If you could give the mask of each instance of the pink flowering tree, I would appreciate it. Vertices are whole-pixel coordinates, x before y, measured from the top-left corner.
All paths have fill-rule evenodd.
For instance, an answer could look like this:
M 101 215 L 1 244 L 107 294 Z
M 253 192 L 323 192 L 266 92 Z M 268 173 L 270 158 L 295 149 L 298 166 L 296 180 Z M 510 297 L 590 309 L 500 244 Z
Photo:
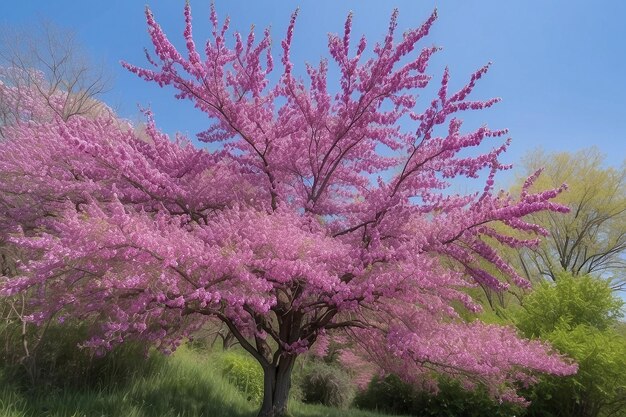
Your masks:
M 439 372 L 455 376 L 469 386 L 480 380 L 498 398 L 517 402 L 516 385 L 534 382 L 537 373 L 570 374 L 577 369 L 542 343 L 520 339 L 513 329 L 462 321 L 457 309 L 480 309 L 465 290 L 480 283 L 498 291 L 530 285 L 493 250 L 493 241 L 515 248 L 534 245 L 544 230 L 523 220 L 526 215 L 545 210 L 564 212 L 565 208 L 550 202 L 561 190 L 530 193 L 531 177 L 518 199 L 493 191 L 494 175 L 506 167 L 497 160 L 509 143 L 501 139 L 507 132 L 485 127 L 465 132 L 457 113 L 490 107 L 499 100 L 474 101 L 467 98 L 488 67 L 480 68 L 459 91 L 448 91 L 449 72 L 445 70 L 436 97 L 419 108 L 416 94 L 431 82 L 426 65 L 438 48 L 417 46 L 435 21 L 436 15 L 396 40 L 396 11 L 392 16 L 387 35 L 364 59 L 367 43 L 364 37 L 351 47 L 351 14 L 346 21 L 343 36 L 329 36 L 329 53 L 341 77 L 335 89 L 328 87 L 328 60 L 306 67 L 308 81 L 294 75 L 290 52 L 296 17 L 294 12 L 282 47 L 279 76 L 275 77 L 269 30 L 257 40 L 254 33 L 227 39 L 228 20 L 221 23 L 212 9 L 213 35 L 200 55 L 193 41 L 190 6 L 185 5 L 185 52 L 176 50 L 147 9 L 146 17 L 155 52 L 147 69 L 124 63 L 125 67 L 143 79 L 176 89 L 178 98 L 191 100 L 212 122 L 197 138 L 222 145 L 215 152 L 197 148 L 182 136 L 173 141 L 157 130 L 150 115 L 142 135 L 109 114 L 43 122 L 23 121 L 7 129 L 7 139 L 0 144 L 0 230 L 25 255 L 16 276 L 2 278 L 1 293 L 7 297 L 30 292 L 31 321 L 38 324 L 53 317 L 98 318 L 93 337 L 84 344 L 103 351 L 134 336 L 170 352 L 211 318 L 221 321 L 263 368 L 265 392 L 259 416 L 285 415 L 295 358 L 311 349 L 323 352 L 330 338 L 340 333 L 346 345 L 344 360 L 366 362 L 369 373 L 382 369 L 424 386 Z M 482 192 L 461 196 L 446 191 L 451 178 L 479 178 L 483 171 L 488 176 Z M 467 148 L 494 141 L 492 151 L 469 157 Z M 502 233 L 501 224 L 529 236 L 525 241 Z

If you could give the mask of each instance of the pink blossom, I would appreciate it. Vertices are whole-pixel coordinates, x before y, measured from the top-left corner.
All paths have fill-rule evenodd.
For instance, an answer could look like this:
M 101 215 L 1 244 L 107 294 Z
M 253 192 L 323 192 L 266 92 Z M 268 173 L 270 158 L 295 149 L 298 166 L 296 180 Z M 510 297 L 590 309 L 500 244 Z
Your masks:
M 537 236 L 546 232 L 523 217 L 541 211 L 566 212 L 566 208 L 549 201 L 564 188 L 531 194 L 527 184 L 519 200 L 492 190 L 497 172 L 510 168 L 498 160 L 509 144 L 505 130 L 478 129 L 464 132 L 457 112 L 494 106 L 498 99 L 466 101 L 488 66 L 479 69 L 457 93 L 447 91 L 451 73 L 446 69 L 434 101 L 422 103 L 418 95 L 432 79 L 424 73 L 436 47 L 417 47 L 436 19 L 436 14 L 396 42 L 397 11 L 393 13 L 388 32 L 369 59 L 364 59 L 365 37 L 351 56 L 352 15 L 346 19 L 343 36 L 329 36 L 329 55 L 341 74 L 338 86 L 331 86 L 327 60 L 307 68 L 308 82 L 295 77 L 290 56 L 297 12 L 292 15 L 282 47 L 282 73 L 275 77 L 268 29 L 259 41 L 236 34 L 231 48 L 225 37 L 229 22 L 220 23 L 213 6 L 210 18 L 214 31 L 201 56 L 193 40 L 190 5 L 184 7 L 186 59 L 171 43 L 148 9 L 146 17 L 155 53 L 148 70 L 125 62 L 124 66 L 143 79 L 174 88 L 178 98 L 189 100 L 211 120 L 198 139 L 222 145 L 216 152 L 200 149 L 178 134 L 174 140 L 158 130 L 149 111 L 143 133 L 110 113 L 60 120 L 28 91 L 1 84 L 2 93 L 30 106 L 32 117 L 7 128 L 7 139 L 0 143 L 0 228 L 3 238 L 24 256 L 18 276 L 1 277 L 0 294 L 6 298 L 22 293 L 34 294 L 32 321 L 39 323 L 63 310 L 63 316 L 103 318 L 87 346 L 104 350 L 131 337 L 140 337 L 164 351 L 171 351 L 209 320 L 225 322 L 246 350 L 268 369 L 310 349 L 325 352 L 330 336 L 347 335 L 344 358 L 369 362 L 363 373 L 370 378 L 379 368 L 432 388 L 432 369 L 459 377 L 469 387 L 478 376 L 499 399 L 519 401 L 513 382 L 531 383 L 537 371 L 561 375 L 575 372 L 575 367 L 544 344 L 520 339 L 511 328 L 463 322 L 454 306 L 463 305 L 474 312 L 481 307 L 464 290 L 480 283 L 501 292 L 511 285 L 528 285 L 488 242 L 493 239 L 516 249 L 537 244 L 536 236 L 521 240 L 493 228 L 495 222 Z M 484 168 L 489 174 L 482 193 L 460 195 L 449 192 L 449 178 L 477 178 Z M 468 151 L 482 143 L 492 143 L 492 150 L 476 155 Z M 407 114 L 416 123 L 409 132 L 398 126 Z M 394 150 L 381 155 L 381 145 Z

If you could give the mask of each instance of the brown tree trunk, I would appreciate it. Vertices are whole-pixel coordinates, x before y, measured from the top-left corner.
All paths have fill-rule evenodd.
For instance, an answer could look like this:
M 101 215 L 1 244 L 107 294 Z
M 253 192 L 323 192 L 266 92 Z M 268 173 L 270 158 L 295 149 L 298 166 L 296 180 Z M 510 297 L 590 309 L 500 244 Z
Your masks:
M 287 416 L 288 399 L 291 386 L 291 375 L 296 357 L 295 355 L 286 355 L 281 357 L 278 365 L 274 366 L 271 365 L 264 368 L 264 393 L 263 402 L 258 417 L 282 417 Z

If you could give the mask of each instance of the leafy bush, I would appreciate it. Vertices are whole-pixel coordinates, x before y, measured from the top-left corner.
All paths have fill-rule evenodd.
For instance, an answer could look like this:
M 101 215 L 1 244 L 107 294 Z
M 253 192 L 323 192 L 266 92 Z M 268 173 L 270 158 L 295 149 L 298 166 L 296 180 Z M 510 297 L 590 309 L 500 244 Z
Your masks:
M 526 394 L 532 402 L 525 414 L 529 416 L 585 416 L 592 417 L 601 415 L 626 416 L 626 337 L 616 329 L 623 302 L 613 294 L 606 281 L 588 276 L 573 277 L 568 275 L 561 275 L 555 284 L 542 284 L 524 301 L 524 310 L 518 313 L 517 324 L 527 337 L 538 337 L 551 343 L 556 349 L 577 361 L 579 366 L 578 374 L 562 378 L 544 376 L 539 384 Z
M 328 406 L 343 408 L 347 408 L 350 404 L 354 395 L 354 389 L 349 377 L 346 372 L 339 367 L 316 361 L 311 364 L 305 371 L 301 379 L 300 386 L 303 402 L 310 403 L 319 403 Z
M 576 375 L 561 378 L 544 376 L 539 384 L 532 389 L 528 396 L 532 402 L 527 411 L 528 417 L 559 416 L 578 416 L 583 415 L 591 417 L 601 415 L 626 416 L 626 339 L 610 330 L 600 330 L 580 324 L 571 330 L 559 329 L 551 333 L 547 338 L 558 350 L 577 360 L 580 368 Z
M 535 288 L 531 294 L 524 299 L 523 308 L 517 315 L 516 326 L 528 337 L 541 337 L 560 328 L 572 328 L 582 325 L 602 330 L 613 328 L 623 314 L 622 309 L 623 301 L 616 297 L 607 281 L 589 276 L 572 276 L 568 274 L 560 274 L 557 278 L 556 284 L 546 282 Z
M 354 404 L 359 408 L 380 411 L 389 413 L 425 417 L 511 417 L 520 414 L 520 408 L 509 404 L 499 404 L 493 401 L 482 388 L 475 391 L 465 391 L 456 381 L 442 380 L 439 385 L 439 392 L 435 394 L 417 390 L 394 375 L 389 375 L 382 378 L 376 376 L 365 391 L 359 392 L 355 398 Z
M 261 402 L 263 395 L 263 371 L 259 363 L 252 358 L 236 351 L 229 351 L 218 357 L 221 363 L 223 376 L 241 392 L 244 394 L 249 401 L 257 402 Z
M 357 393 L 354 400 L 354 405 L 359 408 L 363 409 L 374 410 L 399 414 L 410 414 L 413 409 L 417 396 L 417 391 L 410 385 L 403 382 L 400 378 L 395 375 L 388 375 L 382 378 L 375 376 L 366 389 Z

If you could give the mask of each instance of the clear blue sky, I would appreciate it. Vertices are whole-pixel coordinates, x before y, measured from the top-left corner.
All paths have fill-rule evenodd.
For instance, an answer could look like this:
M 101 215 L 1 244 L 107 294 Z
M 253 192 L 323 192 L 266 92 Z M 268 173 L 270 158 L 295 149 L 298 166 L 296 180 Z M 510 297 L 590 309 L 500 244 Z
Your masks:
M 317 62 L 326 50 L 326 33 L 341 31 L 347 11 L 354 11 L 354 38 L 364 33 L 370 38 L 370 45 L 385 32 L 392 9 L 397 6 L 400 10 L 399 31 L 420 24 L 437 6 L 440 18 L 426 43 L 445 47 L 431 69 L 438 78 L 444 65 L 449 65 L 454 83 L 461 84 L 472 71 L 489 61 L 493 62 L 492 69 L 476 91 L 476 98 L 502 97 L 504 101 L 469 123 L 487 123 L 493 128 L 508 127 L 514 140 L 505 160 L 515 163 L 527 151 L 540 146 L 549 151 L 564 150 L 572 151 L 595 144 L 606 154 L 608 165 L 620 165 L 626 157 L 626 3 L 621 0 L 591 2 L 578 0 L 562 1 L 529 0 L 521 1 L 479 0 L 450 1 L 418 0 L 291 0 L 271 1 L 215 0 L 218 13 L 231 15 L 232 26 L 245 32 L 253 22 L 260 29 L 271 24 L 276 54 L 292 9 L 301 8 L 295 36 L 294 61 L 298 65 L 305 61 Z M 121 58 L 136 64 L 144 64 L 143 47 L 150 46 L 143 15 L 145 1 L 125 0 L 90 1 L 63 0 L 47 1 L 0 2 L 0 23 L 24 26 L 35 24 L 42 18 L 76 31 L 79 39 L 94 57 L 110 67 L 114 75 L 114 89 L 104 98 L 127 118 L 137 114 L 137 105 L 151 105 L 160 126 L 168 132 L 182 131 L 192 135 L 208 126 L 206 118 L 187 103 L 176 102 L 171 91 L 142 81 L 119 66 Z M 153 0 L 147 2 L 173 41 L 182 46 L 183 0 Z M 209 0 L 192 0 L 196 37 L 200 44 L 208 30 Z

